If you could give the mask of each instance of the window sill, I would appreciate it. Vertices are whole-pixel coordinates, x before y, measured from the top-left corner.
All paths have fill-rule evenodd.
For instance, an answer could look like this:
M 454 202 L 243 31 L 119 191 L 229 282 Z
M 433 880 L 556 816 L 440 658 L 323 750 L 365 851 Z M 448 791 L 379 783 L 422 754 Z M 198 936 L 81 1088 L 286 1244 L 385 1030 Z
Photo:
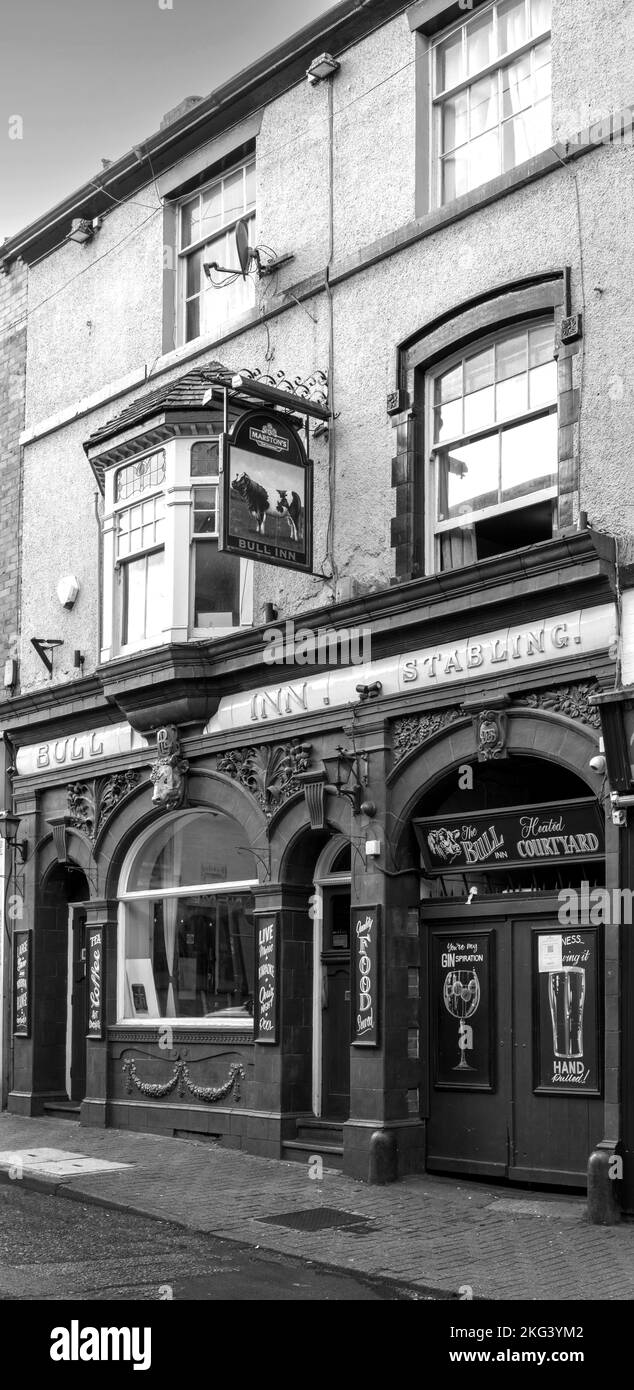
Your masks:
M 260 314 L 256 306 L 252 310 L 227 324 L 220 334 L 201 336 L 175 348 L 158 358 L 147 375 L 146 381 L 150 381 L 156 376 L 182 363 L 207 353 L 221 344 L 231 340 L 239 334 L 260 322 Z
M 239 1014 L 231 1016 L 217 1016 L 182 1018 L 175 1018 L 169 1017 L 141 1019 L 125 1019 L 119 1020 L 111 1027 L 125 1029 L 151 1029 L 156 1031 L 163 1030 L 168 1027 L 178 1030 L 184 1030 L 199 1029 L 207 1033 L 211 1029 L 222 1032 L 233 1031 L 240 1028 L 249 1033 L 253 1033 L 253 1017 Z

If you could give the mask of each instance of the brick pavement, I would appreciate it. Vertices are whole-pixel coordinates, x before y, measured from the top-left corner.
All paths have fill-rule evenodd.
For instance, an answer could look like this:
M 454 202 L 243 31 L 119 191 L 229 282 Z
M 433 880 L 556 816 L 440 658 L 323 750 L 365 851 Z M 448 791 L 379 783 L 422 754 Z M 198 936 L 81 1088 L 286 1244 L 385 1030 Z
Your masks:
M 85 1128 L 66 1120 L 28 1119 L 0 1114 L 0 1151 L 47 1147 L 130 1164 L 130 1168 L 36 1182 L 48 1190 L 180 1223 L 186 1227 L 341 1268 L 404 1281 L 448 1295 L 500 1300 L 629 1300 L 634 1298 L 634 1224 L 598 1228 L 587 1223 L 584 1202 L 578 1197 L 544 1195 L 428 1175 L 411 1177 L 386 1187 L 369 1186 L 325 1168 L 322 1179 L 311 1181 L 305 1165 L 264 1159 L 211 1145 L 122 1130 Z M 362 1231 L 329 1229 L 309 1233 L 262 1222 L 262 1218 L 322 1207 L 357 1213 L 369 1221 Z

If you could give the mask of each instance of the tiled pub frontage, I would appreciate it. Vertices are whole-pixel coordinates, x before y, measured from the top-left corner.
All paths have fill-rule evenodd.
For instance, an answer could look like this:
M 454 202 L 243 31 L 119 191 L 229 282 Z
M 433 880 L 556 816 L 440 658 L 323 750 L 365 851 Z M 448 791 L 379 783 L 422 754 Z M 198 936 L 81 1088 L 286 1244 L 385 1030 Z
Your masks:
M 615 592 L 611 542 L 588 529 L 450 573 L 405 584 L 304 617 L 314 632 L 371 627 L 372 659 L 363 665 L 266 665 L 261 627 L 198 648 L 176 644 L 107 663 L 94 678 L 17 699 L 3 714 L 17 833 L 7 851 L 14 951 L 9 1110 L 26 1115 L 79 1111 L 81 1122 L 211 1138 L 258 1155 L 307 1159 L 315 1153 L 363 1180 L 380 1181 L 424 1170 L 581 1188 L 589 1166 L 604 1174 L 620 1140 L 619 927 L 592 910 L 599 888 L 619 884 L 619 836 L 598 770 L 600 718 L 594 697 L 614 683 Z

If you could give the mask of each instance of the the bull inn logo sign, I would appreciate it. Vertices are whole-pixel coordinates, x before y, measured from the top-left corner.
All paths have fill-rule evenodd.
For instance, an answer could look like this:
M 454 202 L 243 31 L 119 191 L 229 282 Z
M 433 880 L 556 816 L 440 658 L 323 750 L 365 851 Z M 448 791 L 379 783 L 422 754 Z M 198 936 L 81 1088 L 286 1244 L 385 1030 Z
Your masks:
M 229 436 L 223 436 L 221 443 L 221 468 L 219 549 L 243 558 L 312 573 L 312 464 L 308 458 L 298 431 L 288 418 L 268 410 L 257 409 L 241 415 Z

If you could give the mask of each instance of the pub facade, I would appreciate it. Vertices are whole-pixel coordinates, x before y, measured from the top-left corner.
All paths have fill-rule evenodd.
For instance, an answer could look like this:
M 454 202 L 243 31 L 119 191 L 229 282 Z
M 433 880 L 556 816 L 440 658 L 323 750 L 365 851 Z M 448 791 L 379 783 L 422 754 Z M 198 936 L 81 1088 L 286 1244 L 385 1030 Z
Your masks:
M 107 191 L 83 190 L 84 247 L 63 236 L 70 202 L 14 239 L 3 256 L 27 266 L 33 314 L 27 326 L 27 419 L 22 437 L 21 640 L 14 684 L 0 708 L 5 754 L 5 884 L 13 941 L 11 988 L 2 1014 L 7 1106 L 16 1114 L 76 1114 L 83 1124 L 126 1126 L 307 1162 L 313 1154 L 365 1181 L 426 1171 L 589 1190 L 594 1220 L 615 1220 L 633 1199 L 625 1101 L 632 1074 L 622 1040 L 627 957 L 610 897 L 624 882 L 627 824 L 611 798 L 601 724 L 606 696 L 622 676 L 628 614 L 627 386 L 620 372 L 627 319 L 609 279 L 628 186 L 615 171 L 633 157 L 612 105 L 609 138 L 574 124 L 560 45 L 572 46 L 590 93 L 595 76 L 583 37 L 561 1 L 382 3 L 339 7 L 286 45 L 272 79 L 266 59 L 109 168 Z M 593 208 L 609 195 L 619 215 L 579 246 L 572 169 Z M 298 196 L 288 203 L 289 119 L 303 137 Z M 143 223 L 134 194 L 154 188 L 157 215 Z M 72 299 L 66 287 L 77 252 L 88 259 Z M 370 103 L 366 133 L 348 112 L 352 100 Z M 219 268 L 241 253 L 244 274 L 223 281 Z M 396 139 L 404 159 L 397 179 L 390 162 Z M 589 300 L 588 263 L 601 289 Z M 123 222 L 137 233 L 120 249 Z M 393 197 L 375 198 L 388 175 Z

